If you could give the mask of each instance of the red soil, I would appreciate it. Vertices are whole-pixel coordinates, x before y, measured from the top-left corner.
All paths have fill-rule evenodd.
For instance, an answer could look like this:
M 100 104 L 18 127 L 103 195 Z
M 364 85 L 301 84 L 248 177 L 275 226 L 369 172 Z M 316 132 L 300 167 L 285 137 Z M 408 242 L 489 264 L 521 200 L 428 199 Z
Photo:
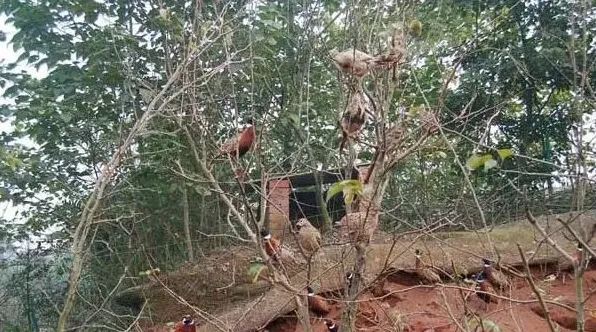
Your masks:
M 502 331 L 539 332 L 549 330 L 546 320 L 536 313 L 543 313 L 525 279 L 513 279 L 511 292 L 502 296 L 513 299 L 500 299 L 498 304 L 492 303 L 487 307 L 472 291 L 464 289 L 474 287 L 462 283 L 459 289 L 455 284 L 433 287 L 420 285 L 415 278 L 404 273 L 388 277 L 384 284 L 373 288 L 360 297 L 361 301 L 356 324 L 359 331 L 408 331 L 412 332 L 435 331 L 449 332 L 458 330 L 454 318 L 460 324 L 464 325 L 464 302 L 462 298 L 467 296 L 465 302 L 470 312 L 474 312 L 483 319 L 488 319 L 496 323 Z M 567 272 L 560 272 L 556 279 L 546 280 L 547 271 L 534 270 L 534 281 L 543 294 L 543 299 L 574 306 L 574 278 Z M 586 312 L 586 331 L 596 331 L 596 296 L 590 296 L 596 289 L 596 271 L 592 270 L 584 275 L 584 292 L 588 299 L 585 306 Z M 329 314 L 324 317 L 311 318 L 314 332 L 327 332 L 323 318 L 339 321 L 342 309 L 341 303 L 330 299 L 338 299 L 338 294 L 319 294 L 329 299 L 333 308 Z M 572 329 L 560 328 L 559 331 L 574 331 L 575 312 L 549 304 L 552 320 Z M 276 319 L 265 329 L 271 332 L 303 332 L 302 326 L 298 326 L 296 317 L 290 315 Z

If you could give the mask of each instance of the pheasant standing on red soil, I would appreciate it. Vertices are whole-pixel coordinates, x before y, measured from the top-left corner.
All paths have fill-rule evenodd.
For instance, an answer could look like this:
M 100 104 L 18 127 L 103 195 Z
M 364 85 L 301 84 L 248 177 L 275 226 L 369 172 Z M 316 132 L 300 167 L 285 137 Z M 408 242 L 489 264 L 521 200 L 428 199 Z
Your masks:
M 304 251 L 306 255 L 310 256 L 320 249 L 322 242 L 322 238 L 320 232 L 305 218 L 300 218 L 296 223 L 296 227 L 298 230 L 298 240 L 299 244 Z
M 490 303 L 498 303 L 498 298 L 491 295 L 495 293 L 493 288 L 486 281 L 482 272 L 477 279 L 477 283 L 475 288 L 476 294 L 480 299 L 486 303 L 486 309 Z
M 315 293 L 311 286 L 307 286 L 307 298 L 309 309 L 315 313 L 321 316 L 325 315 L 330 312 L 329 304 L 323 299 L 319 297 L 316 297 Z
M 339 330 L 339 326 L 332 320 L 327 319 L 326 318 L 325 323 L 329 332 L 338 332 Z
M 420 250 L 416 249 L 415 252 L 415 260 L 416 274 L 424 281 L 432 284 L 441 283 L 441 278 L 431 267 L 427 267 L 425 263 L 422 261 L 421 256 Z
M 509 282 L 506 276 L 499 271 L 493 269 L 490 263 L 487 259 L 483 259 L 484 266 L 483 269 L 483 273 L 488 281 L 495 287 L 503 291 L 509 289 Z
M 179 322 L 174 325 L 173 332 L 196 332 L 196 324 L 190 315 L 186 315 L 185 317 L 184 315 L 182 322 Z
M 281 252 L 280 241 L 277 239 L 271 236 L 270 232 L 266 229 L 264 229 L 260 231 L 262 238 L 264 247 L 267 254 L 267 255 L 275 261 L 278 261 Z

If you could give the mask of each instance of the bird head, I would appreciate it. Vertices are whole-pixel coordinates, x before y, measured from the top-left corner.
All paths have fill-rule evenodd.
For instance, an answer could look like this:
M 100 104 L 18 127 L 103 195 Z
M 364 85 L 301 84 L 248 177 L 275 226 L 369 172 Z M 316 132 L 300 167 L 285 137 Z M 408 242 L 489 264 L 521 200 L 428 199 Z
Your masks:
M 332 320 L 328 319 L 325 319 L 325 323 L 329 331 L 331 331 L 335 328 L 335 324 Z
M 262 239 L 266 241 L 271 239 L 271 235 L 269 231 L 266 229 L 262 229 L 260 233 L 262 237 Z
M 353 272 L 347 272 L 346 275 L 346 280 L 349 281 L 353 280 L 354 274 Z
M 194 321 L 190 315 L 186 315 L 184 316 L 182 321 L 184 325 L 193 325 L 194 323 Z
M 250 125 L 254 125 L 254 119 L 251 117 L 246 120 L 246 124 Z
M 421 254 L 420 250 L 418 249 L 416 249 L 415 252 L 415 256 L 420 256 Z
M 299 231 L 302 227 L 311 226 L 312 226 L 308 220 L 309 219 L 304 218 L 300 218 L 296 223 L 296 227 Z
M 486 259 L 483 259 L 483 262 L 485 266 L 490 266 L 490 261 Z
M 306 287 L 307 293 L 310 296 L 314 295 L 314 291 L 312 287 L 310 285 Z

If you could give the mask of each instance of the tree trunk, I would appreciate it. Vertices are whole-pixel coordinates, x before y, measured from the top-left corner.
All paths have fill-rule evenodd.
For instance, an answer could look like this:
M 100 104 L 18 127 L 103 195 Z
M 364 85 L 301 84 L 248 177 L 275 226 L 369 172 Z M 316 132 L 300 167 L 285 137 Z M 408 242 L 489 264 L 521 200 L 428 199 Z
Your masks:
M 191 262 L 194 260 L 194 257 L 192 241 L 189 222 L 189 211 L 188 194 L 186 186 L 183 185 L 182 195 L 183 213 L 183 223 L 185 236 L 187 247 L 188 257 L 188 261 Z

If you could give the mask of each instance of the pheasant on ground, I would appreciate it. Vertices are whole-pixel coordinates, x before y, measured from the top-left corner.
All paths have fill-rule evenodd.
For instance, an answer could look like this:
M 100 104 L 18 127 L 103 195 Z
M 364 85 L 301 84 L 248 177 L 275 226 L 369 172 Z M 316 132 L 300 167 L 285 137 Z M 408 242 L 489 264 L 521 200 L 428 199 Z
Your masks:
M 320 297 L 317 297 L 312 287 L 307 285 L 307 298 L 309 309 L 315 313 L 321 316 L 325 315 L 330 312 L 330 307 L 327 301 Z
M 481 300 L 485 302 L 486 306 L 487 310 L 490 303 L 498 303 L 498 298 L 491 294 L 495 294 L 495 291 L 486 280 L 484 274 L 480 273 L 476 280 L 477 283 L 475 287 L 476 294 Z
M 504 274 L 499 271 L 495 270 L 487 259 L 483 259 L 484 266 L 483 267 L 483 273 L 486 278 L 494 287 L 503 291 L 509 289 L 510 284 L 508 278 Z
M 432 284 L 441 283 L 441 279 L 439 275 L 430 267 L 426 266 L 426 265 L 422 260 L 420 250 L 416 248 L 415 252 L 415 256 L 416 262 L 415 260 L 416 273 L 423 281 Z
M 172 332 L 196 332 L 196 325 L 197 325 L 190 315 L 185 315 L 182 320 L 182 321 L 175 324 L 172 330 Z

